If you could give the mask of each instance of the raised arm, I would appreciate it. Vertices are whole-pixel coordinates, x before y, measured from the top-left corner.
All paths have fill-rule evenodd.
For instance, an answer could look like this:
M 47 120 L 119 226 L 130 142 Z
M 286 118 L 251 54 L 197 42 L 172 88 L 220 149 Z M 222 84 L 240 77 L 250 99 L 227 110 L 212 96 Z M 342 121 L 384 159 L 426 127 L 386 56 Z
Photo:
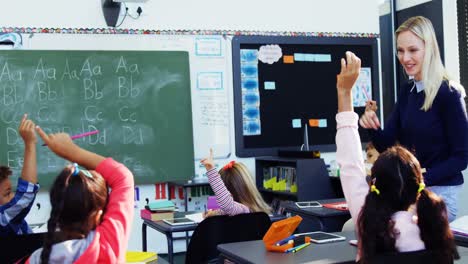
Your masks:
M 345 197 L 348 204 L 351 215 L 355 224 L 369 189 L 365 177 L 364 160 L 362 154 L 361 143 L 357 129 L 358 115 L 353 112 L 352 95 L 352 88 L 359 75 L 360 67 L 360 59 L 356 57 L 352 52 L 346 52 L 346 61 L 341 59 L 341 71 L 337 78 L 338 108 L 338 114 L 336 115 L 337 127 L 336 141 L 337 149 L 337 161 L 340 167 L 340 178 Z
M 47 134 L 38 126 L 36 126 L 36 130 L 44 142 L 49 148 L 52 151 L 57 155 L 69 161 L 78 163 L 78 164 L 91 170 L 95 170 L 99 164 L 106 158 L 102 156 L 84 149 L 75 144 L 67 133 Z
M 27 119 L 27 114 L 24 114 L 18 129 L 21 136 L 24 142 L 24 159 L 23 166 L 21 174 L 21 178 L 26 181 L 35 184 L 37 183 L 37 167 L 36 146 L 37 140 L 35 130 L 35 124 L 31 120 Z
M 249 213 L 250 211 L 248 207 L 242 204 L 237 202 L 233 199 L 232 195 L 226 187 L 219 174 L 214 166 L 213 153 L 212 149 L 210 149 L 210 156 L 200 161 L 205 167 L 207 171 L 207 174 L 210 185 L 214 192 L 216 196 L 217 203 L 219 204 L 221 210 L 224 214 L 231 215 L 235 215 L 243 213 Z

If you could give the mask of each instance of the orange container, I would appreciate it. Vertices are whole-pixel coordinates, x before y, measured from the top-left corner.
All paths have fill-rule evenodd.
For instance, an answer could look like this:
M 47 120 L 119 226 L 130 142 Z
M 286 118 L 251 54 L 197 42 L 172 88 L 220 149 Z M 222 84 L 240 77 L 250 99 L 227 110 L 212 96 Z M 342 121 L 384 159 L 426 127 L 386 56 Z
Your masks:
M 293 247 L 295 245 L 286 243 L 286 244 L 280 246 L 274 245 L 279 241 L 288 237 L 292 235 L 295 230 L 302 220 L 300 216 L 296 215 L 296 216 L 281 220 L 281 221 L 274 222 L 264 236 L 263 241 L 265 246 L 268 251 L 284 252 L 288 249 Z M 306 237 L 306 242 L 310 241 L 310 237 Z

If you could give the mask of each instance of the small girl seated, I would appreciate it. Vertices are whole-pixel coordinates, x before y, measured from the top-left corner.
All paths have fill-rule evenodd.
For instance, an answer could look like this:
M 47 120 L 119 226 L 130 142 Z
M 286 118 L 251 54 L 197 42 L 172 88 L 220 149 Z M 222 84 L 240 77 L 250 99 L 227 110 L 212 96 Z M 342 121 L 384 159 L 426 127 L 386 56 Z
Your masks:
M 266 204 L 258 191 L 248 170 L 244 164 L 232 161 L 225 165 L 218 173 L 215 168 L 212 149 L 210 149 L 210 156 L 200 161 L 206 168 L 209 182 L 215 194 L 217 202 L 221 209 L 206 212 L 205 217 L 216 215 L 234 215 L 253 212 L 264 212 L 268 214 L 271 212 L 270 207 Z
M 65 159 L 79 164 L 88 169 L 82 169 L 75 165 L 67 165 L 56 178 L 50 191 L 51 212 L 47 227 L 48 231 L 44 243 L 44 247 L 35 251 L 29 259 L 27 263 L 124 263 L 127 246 L 132 224 L 134 208 L 134 182 L 132 173 L 122 164 L 113 160 L 85 150 L 74 144 L 68 134 L 63 133 L 46 135 L 38 126 L 36 130 L 50 150 Z M 108 194 L 108 186 L 112 190 Z
M 371 176 L 371 169 L 373 165 L 379 156 L 379 153 L 374 146 L 372 142 L 368 142 L 365 149 L 366 153 L 366 158 L 365 162 L 366 172 L 367 176 L 366 177 L 367 180 L 370 184 Z

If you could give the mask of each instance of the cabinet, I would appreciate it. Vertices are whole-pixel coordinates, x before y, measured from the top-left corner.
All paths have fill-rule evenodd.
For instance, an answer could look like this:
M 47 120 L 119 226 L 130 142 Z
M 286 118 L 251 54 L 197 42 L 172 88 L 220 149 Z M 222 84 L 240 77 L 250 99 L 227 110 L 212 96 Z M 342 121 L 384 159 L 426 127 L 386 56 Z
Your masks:
M 256 185 L 266 202 L 272 203 L 273 199 L 299 201 L 305 201 L 336 198 L 337 195 L 333 188 L 326 166 L 323 159 L 295 158 L 283 157 L 257 157 L 255 161 L 256 169 Z M 272 167 L 287 168 L 292 168 L 295 172 L 295 181 L 297 185 L 297 192 L 274 190 L 264 188 L 264 172 Z

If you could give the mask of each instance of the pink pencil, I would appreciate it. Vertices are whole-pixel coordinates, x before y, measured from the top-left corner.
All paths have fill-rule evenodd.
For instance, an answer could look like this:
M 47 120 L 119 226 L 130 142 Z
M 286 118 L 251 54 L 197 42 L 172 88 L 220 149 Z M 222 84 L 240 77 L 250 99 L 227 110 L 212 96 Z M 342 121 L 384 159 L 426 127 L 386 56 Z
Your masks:
M 71 138 L 72 140 L 87 136 L 88 136 L 99 133 L 99 130 L 95 130 L 93 131 L 87 132 L 71 136 Z
M 95 131 L 91 131 L 83 133 L 78 134 L 71 136 L 71 138 L 72 140 L 88 136 L 99 133 L 99 130 L 93 130 Z M 42 146 L 46 146 L 46 144 L 42 144 Z
M 367 100 L 368 101 L 372 100 L 371 99 L 365 88 L 362 86 L 361 87 L 361 88 L 364 93 Z

